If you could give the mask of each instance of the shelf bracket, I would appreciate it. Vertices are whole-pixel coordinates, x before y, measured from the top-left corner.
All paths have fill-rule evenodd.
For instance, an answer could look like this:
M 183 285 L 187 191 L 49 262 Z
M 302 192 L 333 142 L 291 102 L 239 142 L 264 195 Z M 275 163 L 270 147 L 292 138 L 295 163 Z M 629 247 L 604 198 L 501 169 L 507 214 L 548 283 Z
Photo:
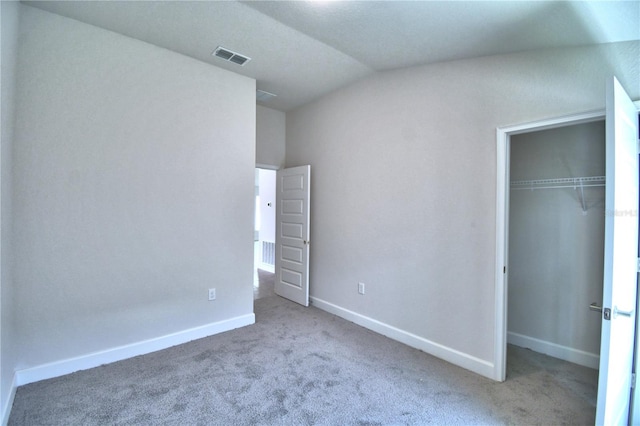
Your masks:
M 577 192 L 578 190 L 578 195 L 582 208 L 582 214 L 585 215 L 587 214 L 587 210 L 586 203 L 584 195 L 584 187 L 582 179 L 577 179 L 580 184 L 579 191 L 577 187 L 576 188 Z

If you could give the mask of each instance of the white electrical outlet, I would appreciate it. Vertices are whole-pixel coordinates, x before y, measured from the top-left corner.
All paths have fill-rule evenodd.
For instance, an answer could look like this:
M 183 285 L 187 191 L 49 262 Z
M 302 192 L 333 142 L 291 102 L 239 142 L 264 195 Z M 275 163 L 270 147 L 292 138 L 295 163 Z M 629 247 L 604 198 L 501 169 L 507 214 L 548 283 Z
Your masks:
M 358 285 L 358 293 L 364 295 L 365 293 L 365 284 L 363 282 L 359 282 Z
M 208 291 L 208 300 L 211 301 L 216 299 L 216 289 L 214 288 L 210 288 Z

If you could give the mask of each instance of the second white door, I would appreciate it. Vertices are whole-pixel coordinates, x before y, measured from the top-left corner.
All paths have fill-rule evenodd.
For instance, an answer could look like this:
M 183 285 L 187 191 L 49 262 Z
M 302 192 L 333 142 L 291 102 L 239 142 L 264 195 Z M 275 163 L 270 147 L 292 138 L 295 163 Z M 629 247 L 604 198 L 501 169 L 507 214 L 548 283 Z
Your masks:
M 276 261 L 275 293 L 305 306 L 309 306 L 309 255 L 310 243 L 309 239 L 310 199 L 310 165 L 278 170 L 276 190 Z

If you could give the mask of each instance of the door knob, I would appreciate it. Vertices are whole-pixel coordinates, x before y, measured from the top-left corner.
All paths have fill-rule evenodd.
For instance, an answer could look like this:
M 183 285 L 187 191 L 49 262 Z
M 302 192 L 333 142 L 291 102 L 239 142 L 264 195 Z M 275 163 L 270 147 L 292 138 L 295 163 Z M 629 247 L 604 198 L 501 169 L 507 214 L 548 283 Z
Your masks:
M 608 308 L 603 308 L 602 306 L 598 306 L 597 303 L 598 302 L 594 302 L 589 305 L 589 309 L 593 311 L 600 312 L 598 313 L 603 314 L 603 319 L 606 320 L 610 320 L 611 318 L 611 310 Z
M 594 311 L 602 313 L 602 306 L 598 306 L 597 303 L 598 302 L 594 302 L 589 305 L 589 309 L 592 311 Z
M 614 318 L 618 316 L 630 317 L 634 314 L 634 310 L 626 311 L 619 310 L 617 306 L 616 307 L 615 305 L 613 314 Z

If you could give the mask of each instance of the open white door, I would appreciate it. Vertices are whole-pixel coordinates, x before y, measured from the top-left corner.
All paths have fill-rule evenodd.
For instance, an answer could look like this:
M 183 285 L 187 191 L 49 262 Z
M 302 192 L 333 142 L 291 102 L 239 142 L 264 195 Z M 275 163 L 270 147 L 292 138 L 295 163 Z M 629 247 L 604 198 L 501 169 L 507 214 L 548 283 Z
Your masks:
M 634 345 L 636 295 L 638 260 L 638 111 L 617 80 L 613 78 L 607 85 L 606 114 L 606 185 L 605 218 L 605 247 L 603 297 L 603 313 L 596 421 L 597 425 L 627 425 L 630 402 L 633 349 Z
M 309 229 L 310 207 L 310 165 L 279 170 L 277 174 L 276 199 L 277 206 L 276 217 L 276 253 L 275 266 L 276 270 L 275 285 L 275 293 L 305 306 L 309 306 Z

